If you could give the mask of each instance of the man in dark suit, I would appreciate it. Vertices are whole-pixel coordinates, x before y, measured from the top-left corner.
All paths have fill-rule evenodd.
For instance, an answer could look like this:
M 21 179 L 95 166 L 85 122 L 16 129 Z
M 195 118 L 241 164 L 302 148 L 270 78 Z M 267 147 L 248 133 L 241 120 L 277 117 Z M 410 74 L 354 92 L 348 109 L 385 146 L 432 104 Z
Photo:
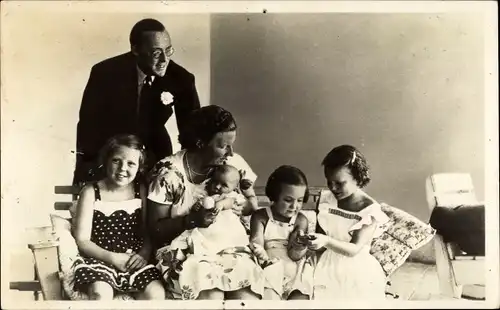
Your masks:
M 136 134 L 142 139 L 146 147 L 149 165 L 173 153 L 171 139 L 165 127 L 166 121 L 172 116 L 174 107 L 179 131 L 182 131 L 187 116 L 191 111 L 200 107 L 194 75 L 170 59 L 174 52 L 170 37 L 164 26 L 159 21 L 152 19 L 145 19 L 138 22 L 132 29 L 130 35 L 131 51 L 127 53 L 105 60 L 93 66 L 83 95 L 77 128 L 77 157 L 73 185 L 100 178 L 102 171 L 98 173 L 99 158 L 98 154 L 100 149 L 109 138 L 117 134 Z

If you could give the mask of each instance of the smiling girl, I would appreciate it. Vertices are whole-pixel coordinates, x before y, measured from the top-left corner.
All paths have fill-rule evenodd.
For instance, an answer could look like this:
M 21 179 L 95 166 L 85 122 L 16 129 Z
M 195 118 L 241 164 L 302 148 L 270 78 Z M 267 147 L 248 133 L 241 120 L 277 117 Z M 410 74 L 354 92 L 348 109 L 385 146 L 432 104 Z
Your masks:
M 80 193 L 77 208 L 75 238 L 81 255 L 75 263 L 75 289 L 89 294 L 90 299 L 113 299 L 115 292 L 132 293 L 138 299 L 165 299 L 165 291 L 160 281 L 161 275 L 154 265 L 147 263 L 151 255 L 151 244 L 145 230 L 145 209 L 146 189 L 136 181 L 136 177 L 143 167 L 144 161 L 144 149 L 138 138 L 132 135 L 120 135 L 110 139 L 104 147 L 101 154 L 101 160 L 107 176 L 103 179 L 85 186 Z

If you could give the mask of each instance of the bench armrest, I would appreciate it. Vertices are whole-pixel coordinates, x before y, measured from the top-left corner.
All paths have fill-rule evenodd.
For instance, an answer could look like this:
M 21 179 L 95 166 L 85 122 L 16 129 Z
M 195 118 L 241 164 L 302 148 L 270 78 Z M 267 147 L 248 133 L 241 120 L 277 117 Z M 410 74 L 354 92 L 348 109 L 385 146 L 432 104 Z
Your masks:
M 44 300 L 62 300 L 62 295 L 61 284 L 59 274 L 60 269 L 58 257 L 58 250 L 59 242 L 56 238 L 52 226 L 48 226 L 44 227 L 39 227 L 28 229 L 28 236 L 31 241 L 28 245 L 33 254 L 35 262 L 36 274 L 40 284 Z

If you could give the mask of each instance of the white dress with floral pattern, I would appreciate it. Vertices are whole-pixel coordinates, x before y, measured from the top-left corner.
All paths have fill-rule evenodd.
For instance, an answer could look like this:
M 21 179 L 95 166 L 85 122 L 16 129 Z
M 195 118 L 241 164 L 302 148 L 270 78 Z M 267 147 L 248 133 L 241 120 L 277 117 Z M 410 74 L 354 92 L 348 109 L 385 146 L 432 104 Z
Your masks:
M 182 270 L 179 275 L 178 281 L 170 277 L 172 255 L 169 245 L 157 251 L 157 257 L 159 261 L 157 266 L 162 272 L 167 285 L 167 289 L 172 292 L 174 298 L 191 299 L 196 299 L 201 291 L 214 289 L 216 288 L 223 291 L 233 291 L 249 287 L 255 294 L 262 295 L 267 282 L 262 269 L 256 262 L 246 243 L 238 247 L 223 250 L 214 255 L 190 255 L 182 265 Z M 195 202 L 205 195 L 205 183 L 197 185 L 189 182 L 184 168 L 183 159 L 186 152 L 183 150 L 162 160 L 155 166 L 149 191 L 148 199 L 161 204 L 172 204 L 171 213 L 172 218 L 187 215 Z M 236 154 L 226 159 L 226 164 L 236 167 L 245 178 L 253 183 L 257 177 L 250 167 L 241 156 Z
M 338 253 L 331 249 L 326 249 L 319 257 L 314 275 L 314 299 L 323 300 L 340 300 L 344 299 L 361 300 L 385 299 L 386 278 L 380 263 L 370 253 L 370 242 L 368 242 L 360 252 L 351 257 Z M 318 224 L 328 236 L 344 242 L 350 242 L 353 231 L 360 229 L 364 226 L 376 222 L 379 226 L 373 237 L 378 237 L 383 231 L 381 225 L 385 224 L 389 219 L 378 203 L 374 203 L 358 212 L 352 212 L 338 208 L 336 200 L 331 192 L 327 192 L 318 206 Z

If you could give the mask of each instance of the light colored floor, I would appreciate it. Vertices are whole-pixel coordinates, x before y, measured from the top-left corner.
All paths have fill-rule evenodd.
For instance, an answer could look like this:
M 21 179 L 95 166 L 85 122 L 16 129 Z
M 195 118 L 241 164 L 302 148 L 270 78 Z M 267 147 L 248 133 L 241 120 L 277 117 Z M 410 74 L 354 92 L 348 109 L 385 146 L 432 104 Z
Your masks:
M 405 264 L 395 271 L 391 278 L 392 285 L 389 291 L 398 294 L 402 300 L 425 300 L 442 299 L 439 295 L 439 284 L 435 265 L 430 265 L 410 262 L 406 262 Z

